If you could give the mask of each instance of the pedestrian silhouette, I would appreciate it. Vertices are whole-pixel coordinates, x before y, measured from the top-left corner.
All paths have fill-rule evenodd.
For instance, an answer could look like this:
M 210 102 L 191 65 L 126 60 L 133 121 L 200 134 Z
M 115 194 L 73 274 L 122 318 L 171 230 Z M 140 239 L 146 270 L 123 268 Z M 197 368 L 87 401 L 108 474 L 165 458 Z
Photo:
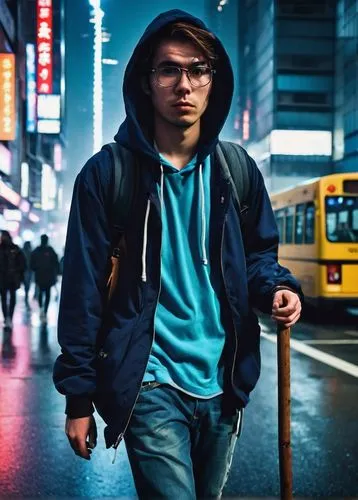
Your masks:
M 31 255 L 31 268 L 34 272 L 35 276 L 35 282 L 38 289 L 38 298 L 40 310 L 40 319 L 44 324 L 47 320 L 47 313 L 51 296 L 51 287 L 55 285 L 59 271 L 59 263 L 57 254 L 54 250 L 48 243 L 49 237 L 44 233 L 41 237 L 41 245 L 34 250 Z
M 20 286 L 24 278 L 24 273 L 26 269 L 26 260 L 24 254 L 18 246 L 14 244 L 8 231 L 4 230 L 1 232 L 0 255 L 0 289 L 2 310 L 4 317 L 4 324 L 5 328 L 12 328 L 12 320 L 16 303 L 16 291 Z

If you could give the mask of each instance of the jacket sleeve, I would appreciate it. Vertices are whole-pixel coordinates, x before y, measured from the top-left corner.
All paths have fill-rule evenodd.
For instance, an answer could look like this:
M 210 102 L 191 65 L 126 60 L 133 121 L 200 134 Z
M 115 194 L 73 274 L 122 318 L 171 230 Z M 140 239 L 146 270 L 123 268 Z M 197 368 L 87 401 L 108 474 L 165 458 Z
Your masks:
M 74 188 L 68 224 L 64 258 L 63 275 L 58 323 L 58 340 L 61 347 L 61 353 L 55 363 L 53 377 L 56 389 L 67 397 L 66 413 L 72 418 L 87 416 L 93 413 L 92 396 L 96 389 L 95 352 L 97 334 L 101 326 L 106 287 L 106 278 L 110 246 L 110 226 L 107 215 L 111 204 L 110 188 L 112 171 L 108 152 L 102 151 L 89 160 L 77 177 Z
M 276 223 L 271 204 L 262 175 L 252 158 L 247 155 L 250 186 L 247 202 L 249 208 L 246 215 L 243 215 L 243 233 L 246 257 L 248 284 L 250 301 L 253 306 L 258 308 L 263 312 L 270 313 L 272 309 L 272 299 L 277 287 L 290 289 L 299 295 L 302 302 L 303 298 L 302 290 L 298 282 L 288 269 L 278 264 L 278 249 L 279 237 Z

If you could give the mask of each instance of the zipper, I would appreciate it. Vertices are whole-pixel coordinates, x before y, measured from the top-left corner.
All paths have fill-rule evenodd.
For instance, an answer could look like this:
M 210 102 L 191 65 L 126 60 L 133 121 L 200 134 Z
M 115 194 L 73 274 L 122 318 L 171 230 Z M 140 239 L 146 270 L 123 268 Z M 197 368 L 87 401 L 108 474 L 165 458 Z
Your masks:
M 119 434 L 115 442 L 112 447 L 115 449 L 115 453 L 112 462 L 113 465 L 116 459 L 118 446 L 122 440 L 127 429 L 131 418 L 140 393 L 144 378 L 148 364 L 150 355 L 152 350 L 155 338 L 155 317 L 157 310 L 160 295 L 161 291 L 161 265 L 160 268 L 160 276 L 159 289 L 157 297 L 156 304 L 154 312 L 153 327 L 153 333 L 151 346 L 147 362 L 146 367 L 142 376 L 139 390 L 136 396 L 135 401 L 131 409 L 130 413 L 123 431 Z M 160 262 L 161 260 L 162 240 L 161 238 L 160 253 Z
M 139 391 L 138 391 L 136 396 L 135 401 L 132 407 L 128 418 L 123 431 L 121 432 L 117 438 L 117 439 L 113 445 L 113 447 L 115 450 L 114 456 L 112 462 L 112 464 L 114 464 L 116 459 L 118 446 L 122 440 L 127 429 L 131 418 L 140 393 L 146 371 L 146 369 L 145 368 L 141 381 Z M 153 334 L 151 346 L 146 366 L 147 369 L 147 367 L 154 342 L 155 334 L 155 328 L 153 328 Z M 157 301 L 154 315 L 155 315 L 159 300 L 159 293 Z M 160 289 L 159 292 L 160 294 Z
M 228 293 L 225 280 L 224 274 L 222 257 L 225 229 L 227 218 L 227 206 L 225 209 L 225 214 L 222 232 L 221 238 L 220 257 L 221 269 L 226 296 L 229 304 L 231 313 L 231 317 L 232 317 L 232 313 L 230 301 L 228 298 Z M 234 331 L 235 341 L 235 347 L 233 360 L 231 372 L 231 385 L 234 390 L 234 370 L 237 352 L 238 350 L 238 340 L 237 333 L 234 320 L 232 318 L 232 322 Z M 221 202 L 223 205 L 224 197 L 222 197 Z

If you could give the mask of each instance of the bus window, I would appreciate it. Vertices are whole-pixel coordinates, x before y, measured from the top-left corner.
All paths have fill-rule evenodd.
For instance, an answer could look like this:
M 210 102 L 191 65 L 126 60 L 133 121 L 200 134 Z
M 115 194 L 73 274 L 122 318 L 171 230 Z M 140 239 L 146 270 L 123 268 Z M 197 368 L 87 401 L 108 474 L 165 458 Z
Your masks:
M 314 242 L 314 230 L 315 212 L 315 208 L 313 203 L 309 203 L 306 205 L 305 222 L 305 240 L 304 238 L 305 243 L 309 244 L 313 244 Z
M 284 218 L 285 212 L 282 208 L 281 210 L 276 210 L 275 212 L 275 216 L 279 234 L 279 242 L 282 243 L 284 242 Z
M 357 208 L 353 210 L 352 221 L 352 225 L 353 231 L 358 231 L 358 208 Z
M 300 204 L 296 206 L 296 210 L 295 229 L 295 244 L 301 244 L 303 243 L 304 229 L 304 204 Z
M 286 209 L 285 230 L 285 244 L 289 244 L 293 243 L 293 236 L 294 218 L 295 208 L 293 207 L 287 207 Z
M 358 197 L 342 196 L 327 196 L 325 200 L 326 214 L 326 231 L 327 239 L 332 242 L 358 242 L 358 223 L 357 219 L 358 207 Z

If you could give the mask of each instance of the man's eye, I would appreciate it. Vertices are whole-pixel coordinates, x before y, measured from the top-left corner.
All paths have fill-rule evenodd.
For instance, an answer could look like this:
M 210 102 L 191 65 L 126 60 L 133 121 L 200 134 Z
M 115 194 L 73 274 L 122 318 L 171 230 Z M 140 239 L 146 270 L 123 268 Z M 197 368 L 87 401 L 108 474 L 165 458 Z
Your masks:
M 202 76 L 208 74 L 210 70 L 209 68 L 205 67 L 196 67 L 191 69 L 191 74 L 196 77 Z
M 170 76 L 177 75 L 178 71 L 178 68 L 174 67 L 164 67 L 160 69 L 161 74 L 165 76 Z

